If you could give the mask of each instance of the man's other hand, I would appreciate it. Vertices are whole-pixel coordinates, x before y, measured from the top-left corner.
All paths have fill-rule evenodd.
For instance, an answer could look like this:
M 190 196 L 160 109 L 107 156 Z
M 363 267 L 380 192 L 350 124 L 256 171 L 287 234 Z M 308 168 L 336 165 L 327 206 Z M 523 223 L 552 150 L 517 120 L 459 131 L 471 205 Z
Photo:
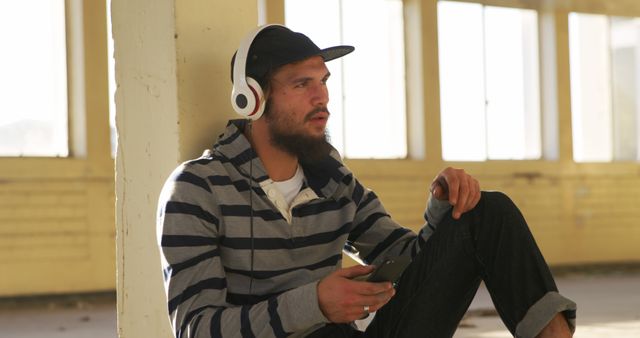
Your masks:
M 387 303 L 395 293 L 395 290 L 390 282 L 373 283 L 363 281 L 353 280 L 353 278 L 371 273 L 375 268 L 372 266 L 358 266 L 351 267 L 337 270 L 324 278 L 317 285 L 318 300 L 321 311 L 330 322 L 337 323 L 347 323 L 359 319 L 368 314 L 364 307 L 368 307 L 368 312 L 375 312 Z
M 454 219 L 459 219 L 462 214 L 474 208 L 481 198 L 481 193 L 478 181 L 462 169 L 448 167 L 438 174 L 432 183 L 430 189 L 432 196 L 440 200 L 447 200 L 453 207 L 452 215 Z

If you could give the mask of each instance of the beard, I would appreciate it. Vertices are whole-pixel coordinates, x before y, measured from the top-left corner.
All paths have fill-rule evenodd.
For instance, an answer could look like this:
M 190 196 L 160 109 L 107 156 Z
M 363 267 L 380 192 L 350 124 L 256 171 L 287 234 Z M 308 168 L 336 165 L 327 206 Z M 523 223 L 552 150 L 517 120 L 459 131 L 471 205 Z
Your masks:
M 327 130 L 325 129 L 324 135 L 317 137 L 307 135 L 295 129 L 294 121 L 285 117 L 291 115 L 285 112 L 273 111 L 270 102 L 268 102 L 263 116 L 268 120 L 268 128 L 270 135 L 272 145 L 292 155 L 296 156 L 301 163 L 315 164 L 321 161 L 328 156 L 333 148 L 330 143 L 330 138 Z M 320 107 L 311 111 L 306 114 L 303 122 L 310 120 L 317 112 L 325 112 L 329 113 L 326 107 Z

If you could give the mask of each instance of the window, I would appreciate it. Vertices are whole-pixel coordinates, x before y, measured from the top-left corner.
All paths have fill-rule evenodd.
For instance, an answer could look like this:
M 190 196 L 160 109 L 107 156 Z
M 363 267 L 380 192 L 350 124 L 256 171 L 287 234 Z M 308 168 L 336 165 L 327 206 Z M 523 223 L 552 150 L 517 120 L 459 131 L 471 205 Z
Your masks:
M 533 10 L 494 7 L 477 4 L 441 0 L 438 4 L 438 29 L 441 107 L 442 143 L 443 159 L 451 161 L 517 160 L 541 158 L 540 100 L 537 13 Z
M 355 45 L 356 50 L 347 57 L 326 63 L 332 75 L 329 81 L 330 109 L 331 115 L 328 127 L 332 144 L 347 158 L 403 158 L 407 156 L 407 147 L 405 87 L 403 9 L 401 0 L 285 0 L 285 12 L 287 25 L 295 31 L 299 31 L 307 35 L 322 48 L 339 44 Z M 366 15 L 362 14 L 366 7 Z
M 65 17 L 65 0 L 21 0 L 0 2 L 0 35 L 3 46 L 0 55 L 0 148 L 0 156 L 69 156 L 68 137 L 67 67 Z
M 602 15 L 570 13 L 569 20 L 571 89 L 573 141 L 574 161 L 584 162 L 634 161 L 640 159 L 640 150 L 638 146 L 640 142 L 640 120 L 639 116 L 640 84 L 639 64 L 640 50 L 640 19 L 634 18 L 610 17 Z

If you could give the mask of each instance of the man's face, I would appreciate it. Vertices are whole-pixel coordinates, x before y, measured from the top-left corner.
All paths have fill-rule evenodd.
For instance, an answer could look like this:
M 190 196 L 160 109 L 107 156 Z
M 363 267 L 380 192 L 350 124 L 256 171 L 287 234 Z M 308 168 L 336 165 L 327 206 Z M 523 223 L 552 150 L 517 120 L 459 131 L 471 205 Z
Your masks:
M 328 97 L 328 91 L 326 83 L 330 74 L 321 56 L 315 56 L 297 63 L 282 66 L 274 73 L 271 80 L 271 90 L 269 96 L 269 102 L 264 115 L 268 123 L 272 143 L 276 146 L 303 159 L 307 157 L 317 159 L 327 154 L 331 149 L 326 140 L 326 124 L 330 114 L 327 109 Z

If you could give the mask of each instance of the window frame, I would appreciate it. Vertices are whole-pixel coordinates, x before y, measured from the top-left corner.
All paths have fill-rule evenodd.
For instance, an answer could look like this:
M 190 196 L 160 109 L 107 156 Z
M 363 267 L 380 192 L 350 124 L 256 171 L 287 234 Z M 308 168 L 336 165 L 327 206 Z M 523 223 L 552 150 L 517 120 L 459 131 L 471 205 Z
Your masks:
M 537 9 L 525 7 L 507 6 L 502 3 L 497 6 L 474 1 L 438 0 L 437 7 L 443 2 L 456 3 L 462 3 L 479 5 L 482 12 L 483 38 L 482 53 L 484 53 L 482 79 L 484 83 L 484 91 L 482 99 L 485 102 L 493 100 L 489 93 L 490 89 L 490 61 L 487 46 L 490 42 L 490 37 L 487 32 L 488 19 L 486 18 L 488 7 L 495 9 L 505 9 L 528 10 L 535 12 L 536 18 L 536 35 L 537 39 L 535 47 L 535 57 L 530 59 L 537 63 L 534 69 L 523 68 L 523 86 L 525 87 L 532 82 L 538 82 L 533 87 L 529 86 L 533 90 L 524 95 L 523 120 L 528 121 L 535 120 L 538 124 L 537 131 L 529 135 L 536 135 L 538 139 L 533 143 L 538 143 L 536 149 L 537 156 L 534 157 L 527 154 L 529 151 L 525 150 L 524 158 L 500 158 L 492 157 L 492 149 L 489 144 L 491 141 L 489 130 L 492 124 L 488 120 L 491 110 L 484 106 L 484 155 L 485 159 L 463 160 L 444 160 L 448 162 L 479 162 L 502 161 L 531 161 L 549 159 L 550 156 L 543 151 L 543 133 L 542 129 L 543 115 L 542 78 L 541 80 L 542 66 L 541 47 L 539 46 L 541 39 L 539 35 L 540 31 L 540 23 L 539 12 Z M 526 103 L 528 99 L 532 99 L 537 102 L 527 106 Z M 527 148 L 526 135 L 524 135 L 525 141 L 525 148 Z M 439 77 L 439 86 L 443 80 Z M 443 114 L 442 105 L 439 113 Z M 525 55 L 530 51 L 524 50 Z M 440 103 L 442 104 L 442 97 L 440 97 Z
M 56 30 L 61 28 L 64 39 L 63 48 L 64 46 L 64 57 L 55 54 L 61 51 L 57 50 L 52 54 L 46 54 L 45 58 L 51 55 L 55 58 L 60 56 L 64 65 L 64 69 L 59 76 L 64 78 L 65 86 L 64 91 L 65 109 L 64 116 L 66 120 L 64 124 L 57 120 L 58 115 L 54 117 L 56 126 L 52 128 L 57 135 L 60 130 L 54 130 L 61 126 L 65 126 L 66 130 L 64 151 L 58 152 L 48 152 L 50 153 L 41 152 L 37 155 L 31 148 L 24 152 L 9 153 L 0 153 L 0 158 L 66 158 L 71 157 L 72 153 L 71 140 L 72 135 L 71 110 L 70 103 L 72 98 L 71 93 L 70 76 L 73 74 L 69 68 L 76 58 L 68 54 L 74 51 L 73 48 L 75 44 L 70 41 L 74 36 L 77 30 L 72 30 L 76 25 L 70 21 L 76 19 L 72 14 L 76 10 L 73 5 L 69 0 L 57 0 L 61 2 L 55 4 L 56 8 L 56 14 L 58 14 L 57 10 L 61 9 L 64 21 L 63 27 L 57 26 Z M 22 40 L 29 38 L 25 35 L 20 35 L 21 28 L 17 28 L 15 35 Z M 41 57 L 39 58 L 44 62 L 47 62 Z M 60 113 L 54 108 L 56 114 Z M 62 5 L 62 9 L 57 7 Z M 57 142 L 61 140 L 53 140 Z
M 402 83 L 402 90 L 390 90 L 386 96 L 374 102 L 365 102 L 364 96 L 371 97 L 373 86 L 369 86 L 366 93 L 361 91 L 363 87 L 353 76 L 365 76 L 370 73 L 371 65 L 367 65 L 357 70 L 366 53 L 375 53 L 376 45 L 368 44 L 356 48 L 356 55 L 332 62 L 327 65 L 333 73 L 329 84 L 330 102 L 329 107 L 338 110 L 327 126 L 333 145 L 345 159 L 386 160 L 402 160 L 410 158 L 409 149 L 409 129 L 406 86 L 406 68 L 404 54 L 404 37 L 405 33 L 404 10 L 399 11 L 395 5 L 405 6 L 402 0 L 395 0 L 393 11 L 384 11 L 383 16 L 393 13 L 392 17 L 376 20 L 385 22 L 378 26 L 389 24 L 389 18 L 393 18 L 393 24 L 386 28 L 377 27 L 368 30 L 379 39 L 391 41 L 401 46 L 403 50 L 389 47 L 393 55 L 390 59 L 399 61 L 388 67 L 382 67 L 377 81 L 383 83 L 387 80 L 394 83 Z M 353 34 L 354 27 L 345 27 L 350 15 L 360 12 L 360 7 L 356 12 L 352 6 L 358 2 L 345 0 L 336 0 L 328 4 L 319 2 L 313 5 L 335 15 L 336 24 L 329 19 L 331 40 L 325 36 L 317 37 L 330 44 L 357 44 L 359 34 Z M 300 25 L 301 19 L 295 15 L 309 9 L 300 7 L 304 2 L 297 2 L 287 5 L 288 0 L 284 0 L 285 11 L 290 8 L 294 13 L 287 23 L 285 14 L 285 25 L 309 35 L 315 40 L 314 36 L 318 33 L 315 22 Z M 389 130 L 394 130 L 387 142 L 382 141 L 369 147 L 352 140 L 362 136 L 357 132 L 351 136 L 346 130 L 356 127 L 361 128 L 371 126 L 373 132 L 383 135 Z M 259 24 L 265 24 L 264 5 L 259 0 Z M 378 5 L 384 6 L 387 1 L 379 1 Z M 390 32 L 388 37 L 376 35 Z M 399 43 L 396 38 L 398 33 L 402 36 Z M 379 59 L 385 60 L 385 55 L 380 55 Z M 364 113 L 369 108 L 371 113 Z M 397 74 L 394 70 L 402 70 Z
M 12 157 L 0 157 L 0 177 L 7 180 L 44 179 L 113 178 L 113 160 L 110 155 L 109 142 L 107 59 L 106 2 L 100 1 L 65 0 L 66 29 L 67 43 L 68 133 L 69 155 L 65 157 L 40 157 L 36 156 Z
M 461 167 L 478 177 L 489 177 L 505 176 L 525 178 L 532 180 L 544 176 L 554 177 L 599 176 L 637 175 L 637 163 L 576 163 L 573 159 L 569 62 L 568 16 L 572 12 L 640 17 L 640 3 L 636 4 L 622 0 L 572 0 L 553 2 L 543 2 L 532 0 L 450 0 L 494 6 L 536 10 L 538 14 L 539 29 L 541 105 L 542 159 L 532 160 L 489 160 L 481 162 L 443 161 L 441 147 L 437 15 L 437 0 L 404 0 L 406 86 L 407 90 L 408 158 L 390 160 L 346 159 L 346 163 L 361 177 L 377 178 L 382 177 L 415 176 L 417 172 L 436 173 L 446 166 Z M 267 22 L 284 22 L 284 0 L 265 0 L 265 18 Z
M 616 72 L 614 57 L 614 50 L 612 44 L 612 19 L 619 18 L 640 19 L 638 16 L 620 15 L 616 15 L 570 11 L 568 15 L 576 15 L 576 19 L 581 19 L 577 16 L 592 15 L 596 15 L 602 17 L 606 22 L 605 34 L 607 41 L 607 49 L 603 51 L 607 56 L 605 68 L 608 73 L 605 76 L 609 78 L 607 98 L 606 98 L 608 109 L 607 114 L 609 132 L 608 136 L 609 148 L 608 158 L 585 158 L 578 160 L 574 157 L 574 161 L 578 163 L 622 163 L 626 162 L 633 163 L 640 163 L 640 159 L 636 154 L 633 160 L 617 158 L 616 148 L 620 139 L 616 125 L 619 112 L 616 111 L 616 107 L 619 102 L 616 102 L 615 77 L 614 73 Z M 572 108 L 572 118 L 574 123 L 580 121 L 583 117 L 574 116 L 574 112 Z M 635 146 L 639 148 L 640 142 L 636 134 L 635 141 Z M 602 129 L 602 125 L 596 123 L 598 129 Z M 574 89 L 576 92 L 580 91 L 579 87 Z M 583 112 L 574 111 L 577 114 Z M 581 76 L 576 76 L 576 78 L 581 78 Z

